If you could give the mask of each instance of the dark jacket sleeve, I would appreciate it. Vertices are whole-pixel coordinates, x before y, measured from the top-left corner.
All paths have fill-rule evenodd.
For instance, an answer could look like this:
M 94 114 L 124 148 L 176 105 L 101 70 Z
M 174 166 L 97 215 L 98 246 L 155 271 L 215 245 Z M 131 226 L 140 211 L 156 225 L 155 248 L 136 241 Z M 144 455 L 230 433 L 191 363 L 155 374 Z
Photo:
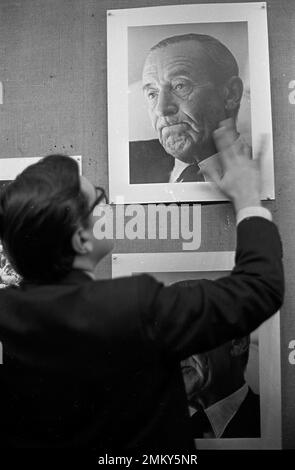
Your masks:
M 271 222 L 258 216 L 243 220 L 237 227 L 237 245 L 235 266 L 230 275 L 214 281 L 206 280 L 196 281 L 195 286 L 185 287 L 174 285 L 167 287 L 148 276 L 141 276 L 140 289 L 141 308 L 145 334 L 150 342 L 154 343 L 162 351 L 174 356 L 178 359 L 182 359 L 192 354 L 212 349 L 231 339 L 248 334 L 256 328 L 279 309 L 283 301 L 284 281 L 282 261 L 282 248 L 280 238 L 276 226 Z

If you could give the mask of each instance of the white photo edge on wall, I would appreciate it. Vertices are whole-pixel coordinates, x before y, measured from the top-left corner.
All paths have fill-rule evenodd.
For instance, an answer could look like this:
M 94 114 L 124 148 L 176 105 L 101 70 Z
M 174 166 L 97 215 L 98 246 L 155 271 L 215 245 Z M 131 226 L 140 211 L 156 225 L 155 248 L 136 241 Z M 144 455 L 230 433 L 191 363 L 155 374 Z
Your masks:
M 0 158 L 0 181 L 7 181 L 14 180 L 18 174 L 19 174 L 26 168 L 30 165 L 38 162 L 43 157 L 17 157 L 15 158 Z M 79 172 L 81 176 L 82 172 L 82 156 L 69 156 L 73 159 L 78 163 L 79 167 Z

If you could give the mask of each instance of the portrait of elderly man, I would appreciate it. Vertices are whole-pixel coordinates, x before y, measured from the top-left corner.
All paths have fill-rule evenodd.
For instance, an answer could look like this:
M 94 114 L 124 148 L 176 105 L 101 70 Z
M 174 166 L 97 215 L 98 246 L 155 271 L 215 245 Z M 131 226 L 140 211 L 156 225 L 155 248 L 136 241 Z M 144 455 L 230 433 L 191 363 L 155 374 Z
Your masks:
M 187 34 L 175 35 L 162 40 L 151 48 L 145 60 L 142 73 L 142 88 L 151 124 L 156 132 L 157 139 L 131 141 L 129 145 L 130 179 L 131 184 L 207 181 L 205 168 L 213 165 L 219 171 L 218 155 L 211 135 L 221 120 L 232 117 L 236 123 L 243 93 L 243 83 L 239 75 L 239 68 L 236 60 L 231 51 L 219 40 L 212 36 L 204 34 L 188 33 Z M 236 125 L 236 138 L 242 140 Z
M 13 285 L 17 285 L 20 281 L 20 277 L 19 277 L 11 266 L 4 253 L 3 247 L 1 243 L 0 244 L 0 289 L 9 286 Z
M 185 360 L 181 364 L 191 419 L 191 428 L 195 438 L 260 438 L 260 404 L 259 395 L 253 392 L 246 382 L 244 375 L 248 363 L 250 338 L 247 336 L 242 338 L 232 340 L 209 352 L 192 356 Z
M 0 289 L 12 285 L 16 285 L 20 282 L 20 278 L 17 274 L 12 267 L 5 254 L 4 251 L 2 243 L 0 241 Z M 8 181 L 0 180 L 0 192 L 11 182 L 9 181 Z

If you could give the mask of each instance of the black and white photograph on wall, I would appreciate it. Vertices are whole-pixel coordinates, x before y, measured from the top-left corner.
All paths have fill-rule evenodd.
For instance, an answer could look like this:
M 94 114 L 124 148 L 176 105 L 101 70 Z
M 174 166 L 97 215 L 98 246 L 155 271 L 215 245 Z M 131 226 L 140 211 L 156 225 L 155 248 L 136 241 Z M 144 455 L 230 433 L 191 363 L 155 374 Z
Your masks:
M 9 286 L 14 285 L 18 285 L 19 281 L 20 283 L 20 278 L 12 267 L 10 263 L 5 254 L 2 244 L 0 242 L 0 289 Z M 1 188 L 1 183 L 0 186 Z
M 213 350 L 195 354 L 182 360 L 181 367 L 187 398 L 188 409 L 197 449 L 274 449 L 280 446 L 280 377 L 279 315 L 277 315 L 248 336 L 235 338 Z M 234 262 L 234 252 L 209 252 L 207 253 L 167 253 L 117 254 L 113 255 L 113 277 L 140 274 L 145 271 L 165 285 L 177 284 L 180 288 L 188 285 L 193 287 L 200 279 L 214 280 L 229 274 Z
M 236 141 L 247 148 L 250 158 L 256 158 L 260 134 L 266 135 L 266 151 L 263 163 L 263 197 L 274 198 L 271 110 L 270 102 L 266 10 L 264 3 L 245 4 L 187 5 L 108 11 L 108 86 L 110 199 L 113 203 L 124 195 L 125 202 L 160 202 L 221 200 L 225 199 L 214 186 L 205 169 L 221 172 L 220 159 L 212 134 L 222 120 L 232 118 L 235 124 Z
M 5 254 L 3 246 L 1 242 L 0 243 L 0 289 L 12 285 L 17 285 L 19 281 L 19 277 L 16 273 L 12 267 Z M 10 182 L 9 180 L 0 180 L 0 193 Z
M 30 165 L 38 162 L 42 157 L 17 157 L 13 158 L 0 158 L 0 188 L 5 187 L 8 183 L 16 178 L 18 174 L 20 174 L 24 169 Z M 70 156 L 79 164 L 79 171 L 82 175 L 82 156 Z
M 213 139 L 213 133 L 221 120 L 232 117 L 236 124 L 236 131 L 249 147 L 251 144 L 251 129 L 247 22 L 235 22 L 233 23 L 214 23 L 152 26 L 128 28 L 129 76 L 129 167 L 131 184 L 190 182 L 207 181 L 200 171 L 210 163 L 218 167 L 218 157 Z M 143 58 L 143 64 L 139 63 L 138 56 Z M 148 50 L 148 54 L 143 54 L 141 50 Z

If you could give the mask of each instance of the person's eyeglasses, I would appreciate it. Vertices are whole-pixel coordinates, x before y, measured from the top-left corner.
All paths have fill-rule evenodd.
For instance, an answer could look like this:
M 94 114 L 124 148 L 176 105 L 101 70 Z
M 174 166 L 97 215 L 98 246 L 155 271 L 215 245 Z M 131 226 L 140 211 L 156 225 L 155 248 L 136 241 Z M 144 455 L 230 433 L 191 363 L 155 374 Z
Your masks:
M 106 194 L 104 189 L 101 187 L 96 186 L 95 188 L 96 192 L 96 196 L 95 200 L 89 209 L 88 214 L 89 215 L 91 214 L 96 206 L 100 204 L 104 204 L 104 205 L 108 204 L 108 198 Z

